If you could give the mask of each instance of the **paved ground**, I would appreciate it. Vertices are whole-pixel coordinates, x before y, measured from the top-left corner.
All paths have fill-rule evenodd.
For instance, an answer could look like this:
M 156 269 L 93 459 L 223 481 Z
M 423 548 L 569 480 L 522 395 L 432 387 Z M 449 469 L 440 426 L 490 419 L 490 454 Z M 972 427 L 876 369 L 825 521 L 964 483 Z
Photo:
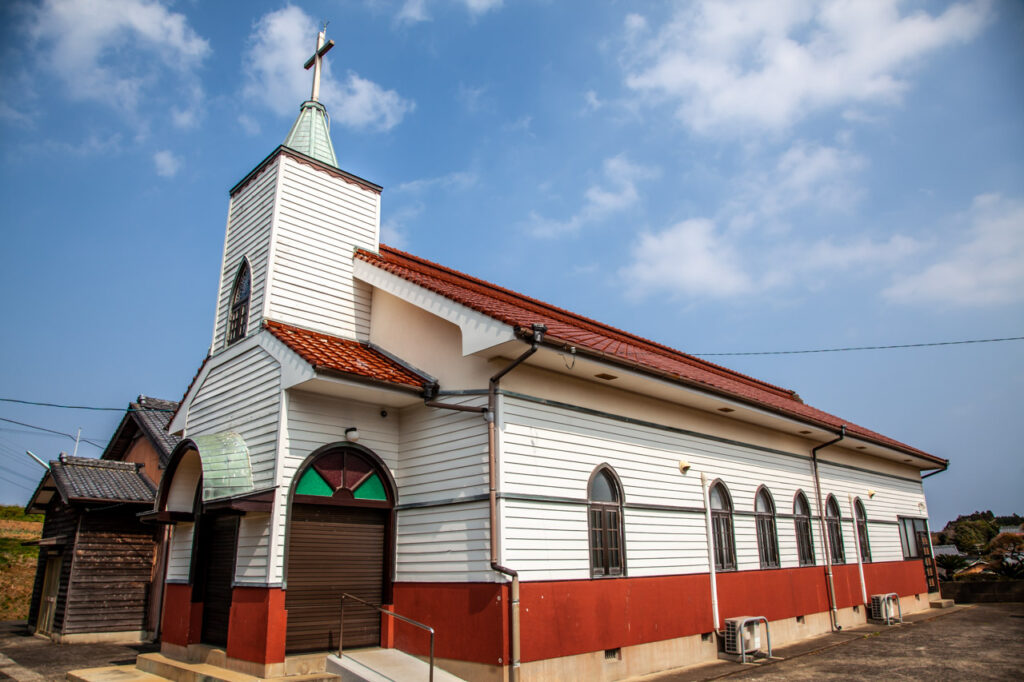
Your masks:
M 21 682 L 38 682 L 64 680 L 66 671 L 81 668 L 133 663 L 140 652 L 158 651 L 158 646 L 150 645 L 78 644 L 57 645 L 45 639 L 35 637 L 27 633 L 24 621 L 0 621 L 0 680 L 12 679 Z
M 897 680 L 1024 680 L 1024 603 L 999 603 L 962 606 L 951 609 L 935 609 L 911 616 L 904 625 L 890 627 L 868 626 L 799 643 L 774 652 L 785 659 L 755 666 L 721 661 L 690 669 L 647 676 L 641 679 L 645 682 L 687 682 L 722 678 L 769 680 L 855 680 L 874 679 Z
M 905 680 L 1024 680 L 1024 603 L 1002 603 L 926 611 L 908 618 L 908 623 L 895 627 L 869 626 L 809 640 L 773 652 L 785 659 L 755 666 L 721 661 L 690 669 L 642 677 L 643 682 L 687 682 L 720 678 L 774 680 L 868 679 Z M 155 646 L 83 645 L 59 645 L 28 635 L 22 622 L 0 622 L 0 680 L 12 679 L 22 682 L 62 681 L 66 670 L 79 668 L 132 663 L 138 653 L 156 650 Z

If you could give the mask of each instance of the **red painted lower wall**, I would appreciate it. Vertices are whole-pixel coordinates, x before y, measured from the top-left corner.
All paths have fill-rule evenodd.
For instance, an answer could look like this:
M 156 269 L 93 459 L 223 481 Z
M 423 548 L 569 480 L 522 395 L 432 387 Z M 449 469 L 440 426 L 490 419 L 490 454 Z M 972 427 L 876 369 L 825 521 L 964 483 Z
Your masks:
M 395 612 L 433 627 L 436 631 L 435 656 L 496 665 L 509 663 L 509 613 L 507 608 L 510 590 L 507 584 L 481 583 L 395 583 L 393 587 L 393 604 Z M 395 620 L 391 634 L 394 647 L 411 653 L 425 655 L 429 652 L 429 637 L 423 630 Z M 386 633 L 389 628 L 385 625 L 381 633 Z
M 823 566 L 717 573 L 720 619 L 740 616 L 764 616 L 770 621 L 827 611 L 829 607 L 825 570 Z
M 263 664 L 283 662 L 285 658 L 285 647 L 287 620 L 287 612 L 285 608 L 285 591 L 279 588 L 233 587 L 226 652 L 229 657 Z
M 165 642 L 182 646 L 199 642 L 202 622 L 202 603 L 193 603 L 191 598 L 192 594 L 192 585 L 166 584 L 163 611 L 161 625 L 161 639 Z
M 642 578 L 618 578 L 591 580 L 521 583 L 521 660 L 525 662 L 668 639 L 710 631 L 712 617 L 708 574 Z

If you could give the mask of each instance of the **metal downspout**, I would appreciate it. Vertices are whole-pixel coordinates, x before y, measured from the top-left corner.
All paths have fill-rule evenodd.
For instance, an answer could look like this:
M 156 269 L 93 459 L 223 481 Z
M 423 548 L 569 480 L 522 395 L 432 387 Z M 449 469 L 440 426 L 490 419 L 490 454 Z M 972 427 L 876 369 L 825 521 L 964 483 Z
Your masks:
M 812 449 L 812 467 L 814 479 L 816 501 L 818 510 L 820 531 L 823 539 L 827 586 L 830 608 L 831 624 L 834 631 L 841 631 L 843 627 L 838 624 L 838 616 L 833 577 L 830 541 L 826 525 L 821 489 L 818 461 L 818 451 L 841 441 L 845 438 L 846 427 L 842 424 L 839 436 L 832 440 L 819 445 Z
M 520 645 L 520 619 L 519 614 L 520 592 L 519 573 L 498 563 L 499 554 L 497 500 L 497 444 L 496 423 L 497 397 L 500 380 L 537 351 L 547 330 L 546 326 L 541 324 L 533 324 L 532 329 L 531 347 L 500 371 L 489 379 L 487 407 L 478 407 L 438 402 L 435 398 L 437 386 L 428 387 L 425 405 L 431 407 L 483 414 L 488 424 L 489 513 L 490 535 L 490 566 L 492 570 L 511 578 L 511 597 L 510 602 L 512 675 L 511 682 L 518 682 L 521 662 Z
M 534 324 L 531 347 L 507 366 L 490 378 L 488 390 L 488 407 L 485 416 L 488 422 L 488 428 L 490 560 L 491 569 L 511 578 L 511 599 L 510 603 L 511 617 L 511 682 L 518 682 L 520 678 L 521 655 L 520 650 L 519 573 L 498 563 L 500 553 L 498 527 L 497 498 L 497 431 L 496 418 L 499 380 L 537 351 L 547 329 L 543 324 Z
M 703 501 L 705 509 L 706 535 L 708 554 L 708 564 L 710 581 L 712 616 L 713 614 L 713 631 L 719 631 L 719 616 L 714 547 L 712 519 L 706 474 L 701 472 L 701 481 Z
M 853 523 L 854 536 L 862 598 L 862 603 L 868 605 L 865 577 L 864 573 L 860 534 L 857 513 L 853 494 L 848 494 L 851 516 Z M 867 523 L 867 519 L 865 515 L 865 527 Z

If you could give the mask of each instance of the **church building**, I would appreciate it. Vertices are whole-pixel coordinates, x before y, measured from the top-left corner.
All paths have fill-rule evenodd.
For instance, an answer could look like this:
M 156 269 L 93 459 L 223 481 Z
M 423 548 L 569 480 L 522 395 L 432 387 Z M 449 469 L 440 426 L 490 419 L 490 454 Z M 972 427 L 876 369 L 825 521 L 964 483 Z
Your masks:
M 264 677 L 322 669 L 324 654 L 357 647 L 393 648 L 426 657 L 429 641 L 420 631 L 351 599 L 339 619 L 342 593 L 434 627 L 438 666 L 469 680 L 617 679 L 714 659 L 724 647 L 729 618 L 756 616 L 775 645 L 866 622 L 873 595 L 897 595 L 903 614 L 929 607 L 931 569 L 922 474 L 946 469 L 947 461 L 812 407 L 792 392 L 379 243 L 382 187 L 340 168 L 318 92 L 321 60 L 331 45 L 321 33 L 312 59 L 314 87 L 285 141 L 231 189 L 211 348 L 168 427 L 180 440 L 168 463 L 149 518 L 172 526 L 162 623 L 162 654 L 179 660 L 206 660 Z

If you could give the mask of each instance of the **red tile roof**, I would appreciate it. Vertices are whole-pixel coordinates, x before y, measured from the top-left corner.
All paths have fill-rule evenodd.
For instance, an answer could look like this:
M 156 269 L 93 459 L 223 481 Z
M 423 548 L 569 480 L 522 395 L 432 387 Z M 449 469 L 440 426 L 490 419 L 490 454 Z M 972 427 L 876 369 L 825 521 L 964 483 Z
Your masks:
M 546 324 L 545 342 L 576 347 L 581 351 L 597 354 L 610 362 L 656 374 L 810 424 L 835 430 L 845 425 L 849 435 L 898 449 L 940 463 L 944 460 L 804 404 L 795 392 L 747 376 L 687 354 L 417 257 L 382 244 L 378 254 L 362 250 L 356 251 L 356 258 L 504 323 L 528 332 L 534 323 Z
M 263 326 L 272 334 L 311 365 L 320 370 L 328 370 L 388 384 L 396 384 L 420 389 L 431 381 L 369 346 L 358 342 L 295 327 L 267 319 Z

